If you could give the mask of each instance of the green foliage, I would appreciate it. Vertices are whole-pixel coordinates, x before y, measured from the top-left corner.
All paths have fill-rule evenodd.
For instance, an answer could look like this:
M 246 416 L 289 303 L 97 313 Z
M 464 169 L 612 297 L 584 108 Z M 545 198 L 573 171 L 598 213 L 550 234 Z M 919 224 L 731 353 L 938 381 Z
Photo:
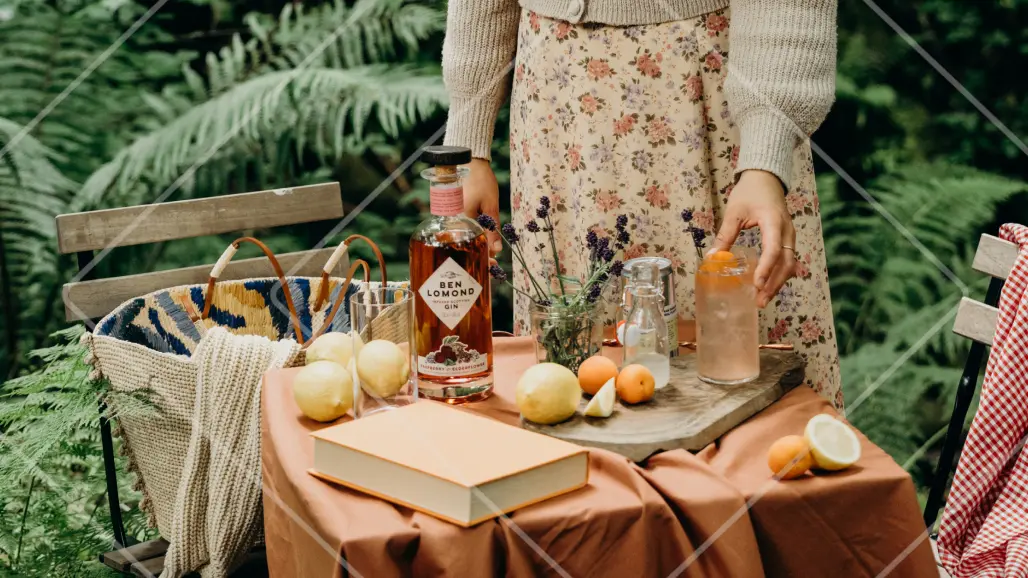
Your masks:
M 108 548 L 112 541 L 103 480 L 103 468 L 98 426 L 98 403 L 107 390 L 104 382 L 89 379 L 90 367 L 82 361 L 87 350 L 78 343 L 84 327 L 73 326 L 52 335 L 56 342 L 54 346 L 32 352 L 31 356 L 43 364 L 41 371 L 7 382 L 0 398 L 0 497 L 0 573 L 14 572 L 22 576 L 63 576 L 110 575 L 95 560 L 95 554 Z M 152 415 L 155 410 L 144 394 L 119 396 L 116 403 L 123 415 Z M 126 524 L 130 534 L 144 538 L 151 533 L 145 530 L 141 513 L 135 508 L 129 512 Z M 132 507 L 140 498 L 132 489 L 129 475 L 123 474 L 119 479 L 122 502 Z
M 206 79 L 185 67 L 185 85 L 168 88 L 163 96 L 147 95 L 147 101 L 164 124 L 125 148 L 84 183 L 78 202 L 88 205 L 117 190 L 121 198 L 135 198 L 128 192 L 172 185 L 191 190 L 199 179 L 207 179 L 202 185 L 213 190 L 224 188 L 227 179 L 217 177 L 248 162 L 275 171 L 309 151 L 325 166 L 345 155 L 362 154 L 368 145 L 369 124 L 374 124 L 373 132 L 392 138 L 444 105 L 447 99 L 436 66 L 395 63 L 399 47 L 413 54 L 422 41 L 442 28 L 442 14 L 438 10 L 395 0 L 364 0 L 350 7 L 340 2 L 306 11 L 287 4 L 277 21 L 255 15 L 247 18 L 249 41 L 237 34 L 217 53 L 209 53 L 205 61 Z
M 0 86 L 0 116 L 22 125 L 30 125 L 31 134 L 40 142 L 58 153 L 57 168 L 68 178 L 79 181 L 89 175 L 102 160 L 123 146 L 146 114 L 141 90 L 168 81 L 185 61 L 185 54 L 146 49 L 146 45 L 168 39 L 158 26 L 144 26 L 116 50 L 108 52 L 131 22 L 143 14 L 144 8 L 128 2 L 92 2 L 85 0 L 61 0 L 53 2 L 26 1 L 14 4 L 9 19 L 0 22 L 0 76 L 5 80 Z
M 987 279 L 970 268 L 980 233 L 996 230 L 999 207 L 1025 200 L 1028 184 L 958 166 L 915 164 L 877 179 L 867 191 L 874 200 L 842 200 L 835 177 L 825 175 L 818 181 L 843 379 L 848 407 L 847 416 L 869 437 L 901 462 L 916 454 L 926 472 L 931 469 L 931 459 L 925 459 L 925 443 L 938 444 L 936 434 L 947 421 L 969 342 L 951 332 L 956 305 L 964 295 L 983 300 Z
M 115 44 L 129 24 L 145 10 L 127 2 L 96 3 L 82 0 L 53 2 L 26 1 L 0 7 L 9 9 L 8 18 L 0 19 L 0 125 L 0 233 L 0 295 L 4 354 L 0 361 L 0 378 L 15 374 L 21 366 L 22 353 L 41 344 L 58 316 L 59 288 L 65 274 L 56 257 L 53 215 L 68 211 L 76 185 L 140 130 L 140 119 L 146 116 L 142 89 L 166 82 L 186 60 L 185 54 L 147 49 L 148 44 L 168 39 L 158 26 L 144 26 L 123 45 Z M 108 53 L 111 46 L 121 47 Z
M 32 327 L 33 321 L 44 317 L 43 311 L 47 308 L 47 290 L 58 285 L 59 273 L 54 252 L 56 237 L 53 215 L 60 212 L 74 187 L 52 164 L 58 156 L 28 133 L 24 127 L 0 116 L 0 150 L 10 149 L 0 161 L 0 298 L 5 351 L 0 364 L 0 377 L 9 373 L 8 362 L 19 359 L 19 351 L 31 346 L 35 331 L 22 332 L 24 327 Z
M 868 191 L 870 199 L 843 200 L 838 196 L 834 175 L 822 178 L 819 189 L 826 246 L 828 252 L 836 323 L 842 353 L 852 353 L 860 344 L 883 339 L 888 330 L 907 318 L 911 313 L 959 293 L 978 276 L 970 271 L 969 263 L 979 235 L 994 223 L 997 207 L 1028 187 L 1022 182 L 957 166 L 915 164 L 876 179 Z

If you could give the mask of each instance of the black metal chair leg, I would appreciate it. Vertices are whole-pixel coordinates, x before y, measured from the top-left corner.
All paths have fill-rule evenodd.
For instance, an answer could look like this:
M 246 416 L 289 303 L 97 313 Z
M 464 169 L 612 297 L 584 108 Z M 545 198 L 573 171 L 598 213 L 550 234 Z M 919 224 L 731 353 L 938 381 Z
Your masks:
M 110 422 L 105 415 L 106 407 L 101 401 L 100 408 L 100 428 L 108 501 L 115 542 L 115 549 L 128 546 L 126 534 L 121 513 L 118 487 L 117 474 Z
M 101 401 L 99 405 L 100 418 L 99 423 L 109 508 L 116 550 L 128 546 L 126 533 L 121 513 L 118 488 L 117 473 L 110 422 L 106 416 L 106 405 Z M 79 251 L 76 255 L 79 272 L 83 271 L 93 259 L 93 251 Z M 90 278 L 92 273 L 88 272 L 82 276 L 83 280 Z
M 933 478 L 924 513 L 925 526 L 930 528 L 934 525 L 943 503 L 943 496 L 949 480 L 949 475 L 959 448 L 965 419 L 977 388 L 978 377 L 986 348 L 982 343 L 974 342 L 971 347 L 957 391 L 953 409 L 940 457 Z
M 949 482 L 949 476 L 955 460 L 959 455 L 963 426 L 978 384 L 978 378 L 985 355 L 986 348 L 984 344 L 974 341 L 970 348 L 956 394 L 952 413 L 940 457 L 932 481 L 924 512 L 924 521 L 929 530 L 934 526 L 944 502 L 944 494 Z M 990 283 L 985 300 L 986 305 L 997 306 L 1004 280 L 993 278 Z

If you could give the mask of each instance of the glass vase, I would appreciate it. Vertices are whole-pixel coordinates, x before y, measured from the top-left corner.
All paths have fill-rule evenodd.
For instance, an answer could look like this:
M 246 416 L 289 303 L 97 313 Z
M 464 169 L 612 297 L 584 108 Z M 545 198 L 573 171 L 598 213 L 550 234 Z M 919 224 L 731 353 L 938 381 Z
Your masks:
M 572 305 L 558 305 L 546 306 L 533 303 L 530 310 L 530 318 L 532 334 L 534 339 L 537 363 L 549 362 L 561 365 L 576 373 L 581 363 L 589 357 L 598 354 L 602 348 L 604 321 L 604 301 L 600 300 L 595 303 L 583 303 Z

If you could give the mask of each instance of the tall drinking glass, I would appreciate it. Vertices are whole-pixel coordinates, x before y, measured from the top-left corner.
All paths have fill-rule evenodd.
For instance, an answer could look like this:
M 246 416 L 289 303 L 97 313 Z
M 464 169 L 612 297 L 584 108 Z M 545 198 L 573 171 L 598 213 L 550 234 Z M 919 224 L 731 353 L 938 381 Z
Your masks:
M 415 402 L 418 396 L 417 376 L 417 360 L 413 343 L 413 294 L 407 289 L 365 286 L 350 298 L 351 336 L 354 340 L 354 365 L 352 378 L 354 383 L 354 416 L 360 418 L 381 411 L 395 408 Z
M 697 337 L 698 375 L 701 380 L 711 383 L 729 385 L 747 382 L 757 377 L 760 373 L 756 290 L 753 284 L 753 270 L 756 255 L 739 246 L 731 251 L 721 251 L 705 256 L 697 270 L 695 288 Z

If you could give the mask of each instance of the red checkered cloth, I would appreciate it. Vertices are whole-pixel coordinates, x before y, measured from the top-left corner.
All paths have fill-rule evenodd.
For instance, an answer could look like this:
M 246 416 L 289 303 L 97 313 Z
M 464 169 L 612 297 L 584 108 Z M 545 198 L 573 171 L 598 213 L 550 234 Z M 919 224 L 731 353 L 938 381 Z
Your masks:
M 1000 237 L 1020 245 L 1019 255 L 1001 293 L 996 332 L 983 383 L 980 403 L 959 462 L 942 520 L 937 543 L 942 563 L 955 578 L 972 577 L 1028 577 L 1028 452 L 1020 451 L 1028 432 L 1028 226 L 1006 223 L 1000 230 Z

